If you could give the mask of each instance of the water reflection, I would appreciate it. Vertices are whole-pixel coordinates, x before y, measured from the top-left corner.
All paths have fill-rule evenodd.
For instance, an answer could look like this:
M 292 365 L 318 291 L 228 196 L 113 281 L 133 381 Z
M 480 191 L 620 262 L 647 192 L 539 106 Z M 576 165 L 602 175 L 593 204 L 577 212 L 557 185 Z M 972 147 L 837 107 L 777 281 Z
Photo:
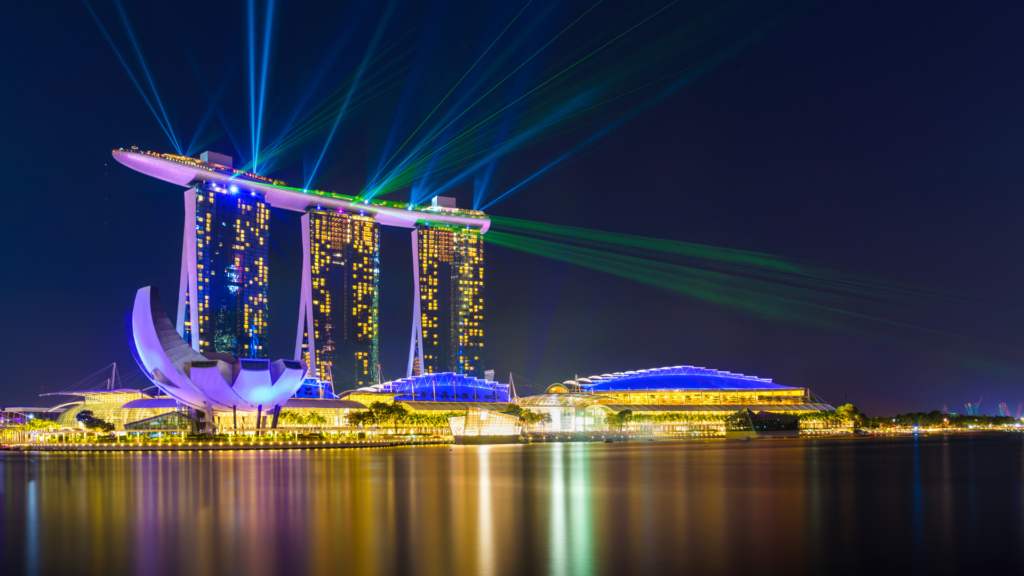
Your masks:
M 913 440 L 912 504 L 913 546 L 915 568 L 919 572 L 924 571 L 924 520 L 922 474 L 920 456 L 919 438 L 915 436 Z
M 0 550 L 5 573 L 268 574 L 326 573 L 509 574 L 731 573 L 853 573 L 877 570 L 914 572 L 968 570 L 979 557 L 997 557 L 1019 571 L 1021 560 L 1013 553 L 1024 534 L 1021 518 L 1024 442 L 1014 436 L 735 442 L 711 441 L 357 450 L 154 454 L 0 454 Z

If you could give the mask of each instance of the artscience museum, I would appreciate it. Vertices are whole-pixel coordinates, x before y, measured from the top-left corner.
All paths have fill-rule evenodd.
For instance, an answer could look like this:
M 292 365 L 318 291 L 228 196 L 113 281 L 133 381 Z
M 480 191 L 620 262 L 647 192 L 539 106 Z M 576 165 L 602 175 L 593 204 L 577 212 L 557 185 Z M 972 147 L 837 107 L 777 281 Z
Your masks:
M 159 390 L 182 405 L 206 412 L 256 413 L 258 423 L 264 411 L 277 416 L 281 408 L 299 390 L 307 370 L 301 361 L 279 359 L 275 361 L 239 358 L 229 354 L 196 352 L 179 334 L 167 314 L 155 287 L 145 287 L 138 290 L 132 311 L 126 315 L 127 336 L 132 353 L 142 370 Z

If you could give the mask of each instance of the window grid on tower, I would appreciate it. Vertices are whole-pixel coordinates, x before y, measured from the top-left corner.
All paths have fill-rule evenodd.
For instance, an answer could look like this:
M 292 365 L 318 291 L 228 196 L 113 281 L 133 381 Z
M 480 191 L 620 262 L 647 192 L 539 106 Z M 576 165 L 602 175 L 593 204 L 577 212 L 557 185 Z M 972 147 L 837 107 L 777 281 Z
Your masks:
M 322 210 L 310 210 L 310 259 L 314 340 L 316 344 L 317 373 L 321 379 L 331 381 L 337 390 L 367 386 L 376 383 L 379 359 L 378 340 L 379 227 L 373 217 Z M 301 351 L 308 362 L 308 333 Z

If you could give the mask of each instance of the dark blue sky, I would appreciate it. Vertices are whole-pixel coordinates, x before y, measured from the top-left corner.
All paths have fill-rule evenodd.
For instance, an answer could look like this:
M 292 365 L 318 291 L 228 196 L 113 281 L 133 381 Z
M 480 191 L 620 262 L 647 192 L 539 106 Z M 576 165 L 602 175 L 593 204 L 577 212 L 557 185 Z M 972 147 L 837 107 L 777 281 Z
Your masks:
M 686 363 L 770 377 L 781 383 L 808 387 L 834 405 L 848 398 L 871 415 L 948 407 L 955 412 L 984 395 L 983 412 L 1024 400 L 1020 296 L 1024 291 L 1024 208 L 1021 4 L 1008 2 L 840 2 L 792 5 L 783 2 L 759 12 L 745 9 L 699 21 L 716 4 L 673 6 L 646 27 L 532 102 L 551 111 L 596 85 L 615 90 L 687 67 L 757 37 L 761 39 L 724 58 L 686 88 L 645 109 L 567 165 L 490 208 L 492 214 L 781 255 L 999 303 L 994 312 L 971 308 L 904 310 L 899 318 L 964 338 L 893 345 L 750 315 L 645 285 L 502 248 L 488 248 L 487 359 L 504 380 L 510 371 L 541 385 L 592 374 Z M 5 209 L 3 213 L 3 360 L 0 405 L 34 405 L 40 390 L 58 391 L 112 361 L 133 370 L 121 322 L 137 288 L 152 284 L 173 295 L 180 263 L 182 191 L 111 162 L 110 149 L 135 145 L 145 150 L 172 151 L 171 146 L 83 2 L 55 7 L 13 2 L 0 8 L 0 61 Z M 424 117 L 520 6 L 483 10 L 475 2 L 397 5 L 381 35 L 389 57 L 367 68 L 391 70 L 364 106 L 343 123 L 316 179 L 320 187 L 354 194 L 365 184 L 402 109 L 412 118 Z M 177 2 L 167 6 L 127 6 L 127 14 L 160 94 L 185 140 L 191 139 L 212 93 L 225 86 L 211 122 L 196 140 L 237 156 L 226 125 L 245 154 L 250 141 L 245 3 Z M 359 65 L 386 7 L 288 2 L 277 5 L 267 90 L 267 132 L 280 128 L 331 46 L 356 23 L 311 99 L 316 101 Z M 386 376 L 403 374 L 412 306 L 408 230 L 382 232 L 381 351 Z M 291 354 L 298 304 L 298 217 L 277 212 L 272 232 L 270 349 L 273 358 Z M 540 82 L 590 44 L 664 4 L 602 3 L 577 27 L 549 47 L 500 98 Z M 495 194 L 509 188 L 656 92 L 635 94 L 573 132 L 534 142 L 500 160 L 495 178 Z M 529 6 L 505 46 L 510 63 L 526 57 L 592 4 Z M 302 183 L 325 140 L 323 133 L 289 152 L 271 175 Z M 93 8 L 130 64 L 135 58 L 114 4 L 95 0 Z M 472 204 L 471 181 L 452 190 L 462 206 Z M 973 366 L 951 360 L 954 355 L 975 358 Z

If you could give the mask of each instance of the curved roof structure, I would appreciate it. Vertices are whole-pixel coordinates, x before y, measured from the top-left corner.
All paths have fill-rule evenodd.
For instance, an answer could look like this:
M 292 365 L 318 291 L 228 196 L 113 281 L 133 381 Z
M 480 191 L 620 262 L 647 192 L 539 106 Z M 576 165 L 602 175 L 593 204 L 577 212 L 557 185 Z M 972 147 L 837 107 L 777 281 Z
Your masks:
M 197 409 L 205 409 L 208 403 L 215 410 L 257 411 L 261 406 L 267 410 L 284 405 L 300 386 L 307 370 L 299 361 L 277 360 L 238 359 L 226 354 L 211 354 L 207 357 L 195 351 L 178 333 L 168 317 L 155 286 L 138 289 L 133 309 L 129 314 L 130 328 L 128 336 L 132 352 L 143 371 L 162 392 L 181 403 Z
M 355 197 L 334 193 L 288 187 L 276 180 L 183 156 L 120 149 L 112 151 L 114 159 L 133 170 L 176 185 L 187 187 L 198 181 L 225 188 L 233 192 L 262 196 L 271 206 L 296 211 L 303 211 L 312 206 L 375 215 L 377 222 L 383 225 L 411 228 L 421 225 L 461 226 L 478 229 L 485 234 L 489 228 L 490 220 L 483 212 L 472 210 L 445 207 L 421 206 L 381 200 L 366 201 Z
M 578 391 L 588 393 L 594 393 L 639 390 L 696 390 L 765 391 L 802 390 L 798 388 L 779 385 L 769 379 L 692 366 L 676 366 L 594 376 L 578 380 Z M 553 393 L 570 390 L 577 382 L 571 381 L 564 384 L 555 384 L 549 387 L 547 391 Z
M 536 395 L 519 398 L 519 404 L 522 406 L 539 407 L 556 407 L 585 406 L 614 403 L 616 400 L 610 397 L 594 394 L 580 393 L 545 393 L 547 394 Z
M 363 392 L 373 392 L 395 394 L 394 399 L 398 401 L 434 401 L 509 402 L 509 385 L 461 374 L 446 372 L 404 378 L 369 387 L 358 389 Z

